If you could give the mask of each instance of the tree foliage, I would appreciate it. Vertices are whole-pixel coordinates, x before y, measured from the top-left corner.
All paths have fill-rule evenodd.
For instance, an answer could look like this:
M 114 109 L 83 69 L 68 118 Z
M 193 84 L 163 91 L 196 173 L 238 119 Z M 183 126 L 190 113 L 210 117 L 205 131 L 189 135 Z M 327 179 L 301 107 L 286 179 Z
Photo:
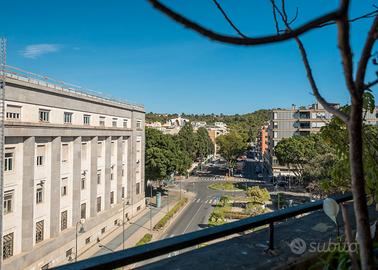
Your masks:
M 179 133 L 180 134 L 174 136 L 165 134 L 158 130 L 150 128 L 146 128 L 146 163 L 145 167 L 146 175 L 146 179 L 151 180 L 161 180 L 169 177 L 174 173 L 184 175 L 185 176 L 193 161 L 203 158 L 212 153 L 213 145 L 206 130 L 200 130 L 196 133 L 194 133 L 190 125 L 185 125 Z
M 181 117 L 187 118 L 191 121 L 205 121 L 207 124 L 212 125 L 216 122 L 222 122 L 226 123 L 231 131 L 235 131 L 239 133 L 243 138 L 247 142 L 254 141 L 257 135 L 258 129 L 268 121 L 271 111 L 269 110 L 258 110 L 252 113 L 228 115 L 220 114 L 181 114 Z M 159 114 L 150 112 L 146 114 L 146 122 L 157 122 L 164 123 L 168 120 L 180 116 L 179 114 Z
M 219 147 L 220 148 L 219 153 L 228 163 L 230 167 L 234 167 L 236 159 L 247 149 L 247 144 L 241 135 L 241 134 L 238 133 L 234 131 L 227 134 L 219 136 L 216 140 Z

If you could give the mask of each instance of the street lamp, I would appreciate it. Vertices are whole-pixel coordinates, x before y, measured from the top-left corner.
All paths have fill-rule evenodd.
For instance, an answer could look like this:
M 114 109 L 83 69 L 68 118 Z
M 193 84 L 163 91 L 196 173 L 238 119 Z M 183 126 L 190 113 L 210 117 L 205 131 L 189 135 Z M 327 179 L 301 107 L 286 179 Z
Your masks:
M 125 248 L 125 203 L 123 199 L 123 211 L 122 226 L 122 240 L 123 238 L 122 246 L 124 250 Z M 127 201 L 126 205 L 129 205 L 129 201 Z
M 76 239 L 75 256 L 75 262 L 77 261 L 78 253 L 78 233 L 82 233 L 81 234 L 85 232 L 84 227 L 85 219 L 80 219 L 76 224 L 75 231 Z M 80 229 L 78 232 L 78 225 L 80 225 Z

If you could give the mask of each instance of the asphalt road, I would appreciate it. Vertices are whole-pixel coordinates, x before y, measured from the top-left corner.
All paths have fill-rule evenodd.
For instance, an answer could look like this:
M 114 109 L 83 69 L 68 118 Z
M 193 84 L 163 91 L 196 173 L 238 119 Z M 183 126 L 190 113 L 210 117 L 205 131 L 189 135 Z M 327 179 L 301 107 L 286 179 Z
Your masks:
M 162 238 L 168 238 L 199 230 L 207 227 L 208 220 L 213 208 L 217 203 L 223 194 L 235 195 L 241 192 L 226 192 L 209 189 L 208 185 L 217 181 L 198 182 L 197 179 L 194 183 L 189 179 L 182 184 L 182 188 L 187 190 L 196 194 L 195 198 L 192 201 L 175 221 L 169 227 L 165 234 Z M 136 267 L 174 256 L 197 247 L 192 248 L 188 248 L 184 250 L 178 251 L 158 257 L 148 260 L 136 265 Z

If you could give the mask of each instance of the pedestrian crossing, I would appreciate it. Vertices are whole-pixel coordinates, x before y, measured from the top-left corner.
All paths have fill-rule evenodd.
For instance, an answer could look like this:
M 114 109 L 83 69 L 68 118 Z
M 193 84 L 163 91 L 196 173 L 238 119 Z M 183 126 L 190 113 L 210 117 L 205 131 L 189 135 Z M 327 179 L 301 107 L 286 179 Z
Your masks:
M 215 205 L 218 201 L 218 198 L 212 198 L 204 199 L 198 198 L 194 200 L 194 203 L 203 204 Z

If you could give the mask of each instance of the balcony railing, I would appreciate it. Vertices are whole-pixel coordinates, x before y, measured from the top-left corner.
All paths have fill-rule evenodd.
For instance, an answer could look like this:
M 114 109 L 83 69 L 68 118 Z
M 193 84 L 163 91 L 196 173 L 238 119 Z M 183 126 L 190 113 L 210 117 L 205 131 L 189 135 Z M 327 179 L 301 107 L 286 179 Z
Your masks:
M 57 91 L 61 91 L 69 93 L 72 93 L 97 100 L 102 101 L 110 102 L 118 105 L 119 106 L 123 106 L 125 105 L 130 106 L 135 109 L 139 109 L 144 110 L 144 105 L 131 103 L 127 101 L 117 98 L 112 97 L 103 93 L 83 88 L 83 87 L 69 83 L 46 76 L 33 73 L 12 66 L 6 65 L 5 68 L 6 77 L 34 84 L 48 87 Z
M 265 225 L 269 225 L 269 249 L 274 249 L 274 224 L 289 218 L 319 210 L 323 208 L 323 200 L 313 202 L 304 204 L 253 217 L 248 218 L 222 225 L 205 229 L 158 241 L 148 244 L 107 254 L 65 265 L 59 266 L 53 269 L 57 270 L 102 269 L 113 269 L 142 261 L 148 259 L 160 256 L 175 251 L 201 244 L 213 240 L 238 233 Z M 333 197 L 337 203 L 340 203 L 352 200 L 352 194 L 346 194 Z

